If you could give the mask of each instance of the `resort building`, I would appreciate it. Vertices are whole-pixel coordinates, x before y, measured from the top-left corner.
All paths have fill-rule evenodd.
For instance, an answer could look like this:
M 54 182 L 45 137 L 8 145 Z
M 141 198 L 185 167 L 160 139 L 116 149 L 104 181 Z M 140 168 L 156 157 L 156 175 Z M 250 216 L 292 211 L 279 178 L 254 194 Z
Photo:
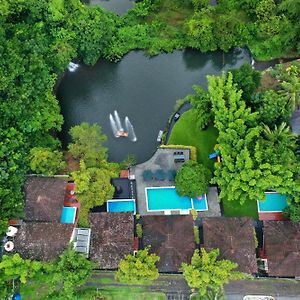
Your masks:
M 91 232 L 90 259 L 97 263 L 97 267 L 101 269 L 117 269 L 120 262 L 126 255 L 133 254 L 134 234 L 134 219 L 132 213 L 90 213 L 89 217 Z
M 183 262 L 190 263 L 195 247 L 193 227 L 193 220 L 191 215 L 183 216 L 174 215 L 170 216 L 143 216 L 143 243 L 144 247 L 151 246 L 150 252 L 155 253 L 160 257 L 157 267 L 160 272 L 178 272 Z
M 54 222 L 60 222 L 61 213 L 64 205 L 64 201 L 67 183 L 67 180 L 64 178 L 40 177 L 28 177 L 25 183 L 25 216 L 24 221 Z
M 7 239 L 14 244 L 12 251 L 18 252 L 22 257 L 27 258 L 41 260 L 51 260 L 57 258 L 68 246 L 74 237 L 74 229 L 77 222 L 79 203 L 69 193 L 67 178 L 39 177 L 28 177 L 25 183 L 25 216 L 16 226 L 17 231 L 14 236 Z
M 264 257 L 267 261 L 266 266 L 267 266 L 266 270 L 269 276 L 282 277 L 293 277 L 300 278 L 300 222 L 282 221 L 264 221 L 264 246 L 263 251 Z
M 29 222 L 21 225 L 14 239 L 15 251 L 19 253 L 23 258 L 30 259 L 40 260 L 45 261 L 56 259 L 68 246 L 71 240 L 74 227 L 73 225 L 68 224 L 36 222 Z
M 213 218 L 203 218 L 203 237 L 200 242 L 205 249 L 210 250 L 216 248 L 220 249 L 220 258 L 224 259 L 228 259 L 238 264 L 238 270 L 246 273 L 253 274 L 257 273 L 256 247 L 255 234 L 254 228 L 252 223 L 252 219 L 246 217 L 238 218 L 219 217 Z

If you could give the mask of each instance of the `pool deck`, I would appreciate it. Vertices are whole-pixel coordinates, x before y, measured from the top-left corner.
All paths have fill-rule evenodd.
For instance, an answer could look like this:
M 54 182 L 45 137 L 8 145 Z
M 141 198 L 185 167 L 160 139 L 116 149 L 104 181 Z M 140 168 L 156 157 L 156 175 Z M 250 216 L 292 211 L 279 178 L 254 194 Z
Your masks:
M 148 212 L 147 209 L 146 199 L 145 188 L 150 187 L 155 187 L 174 186 L 175 182 L 167 179 L 165 180 L 153 180 L 145 181 L 142 173 L 146 170 L 150 170 L 154 172 L 159 169 L 161 169 L 165 171 L 170 170 L 178 170 L 182 165 L 182 163 L 174 163 L 174 151 L 182 151 L 186 160 L 190 160 L 190 153 L 189 149 L 167 148 L 158 148 L 152 157 L 148 161 L 134 166 L 130 168 L 130 176 L 134 175 L 136 182 L 137 198 L 136 196 L 137 212 L 141 215 L 164 215 L 164 211 L 154 212 Z M 199 216 L 213 217 L 214 216 L 221 216 L 220 206 L 218 200 L 218 195 L 216 187 L 211 187 L 208 192 L 207 197 L 208 206 L 209 210 L 205 212 L 199 212 Z M 179 214 L 179 212 L 175 210 L 176 211 L 171 211 L 171 214 Z

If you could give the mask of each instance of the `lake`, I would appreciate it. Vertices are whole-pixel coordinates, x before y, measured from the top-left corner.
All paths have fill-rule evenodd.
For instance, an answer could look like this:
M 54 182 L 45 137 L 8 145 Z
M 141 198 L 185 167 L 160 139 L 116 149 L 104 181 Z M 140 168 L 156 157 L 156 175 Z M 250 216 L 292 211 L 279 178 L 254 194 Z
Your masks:
M 196 84 L 207 87 L 206 76 L 210 74 L 218 75 L 230 68 L 239 68 L 243 63 L 251 61 L 249 53 L 243 49 L 235 49 L 228 53 L 218 51 L 204 54 L 193 50 L 188 49 L 183 51 L 175 51 L 169 54 L 161 54 L 152 58 L 146 57 L 142 51 L 133 51 L 127 54 L 122 60 L 117 63 L 101 60 L 93 66 L 82 65 L 74 72 L 67 72 L 57 91 L 57 96 L 60 102 L 63 116 L 65 120 L 61 136 L 64 146 L 70 141 L 68 130 L 73 126 L 82 122 L 97 123 L 101 125 L 103 133 L 107 135 L 108 139 L 106 146 L 109 150 L 109 159 L 115 161 L 121 161 L 129 154 L 134 154 L 139 163 L 150 158 L 158 145 L 156 140 L 159 131 L 164 129 L 170 116 L 174 110 L 175 101 L 182 98 L 193 91 L 192 86 Z M 114 113 L 114 109 L 118 111 L 121 121 L 124 122 L 124 118 L 128 116 L 134 128 L 137 138 L 135 143 L 126 138 L 115 138 L 110 125 L 109 115 Z

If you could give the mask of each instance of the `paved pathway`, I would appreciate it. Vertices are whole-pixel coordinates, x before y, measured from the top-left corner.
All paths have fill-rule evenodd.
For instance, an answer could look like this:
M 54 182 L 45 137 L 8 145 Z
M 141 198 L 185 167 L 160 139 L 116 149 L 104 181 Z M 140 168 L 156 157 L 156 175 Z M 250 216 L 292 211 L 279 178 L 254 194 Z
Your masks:
M 175 113 L 180 113 L 181 116 L 184 112 L 185 112 L 191 109 L 192 107 L 192 106 L 189 102 L 185 102 Z M 165 144 L 167 144 L 172 130 L 176 122 L 175 123 L 174 118 L 173 116 L 166 135 Z M 174 116 L 176 114 L 172 115 Z
M 298 134 L 296 135 L 300 135 L 300 109 L 296 110 L 295 110 L 290 120 L 291 125 L 293 133 Z
M 228 300 L 242 300 L 244 296 L 248 294 L 261 295 L 271 295 L 277 298 L 276 300 L 300 300 L 300 282 L 295 280 L 287 279 L 260 278 L 252 280 L 233 281 L 226 285 L 225 288 L 226 295 Z M 157 281 L 150 285 L 138 285 L 132 286 L 146 289 L 147 293 L 156 292 L 162 292 L 167 295 L 167 299 L 182 300 L 189 299 L 190 290 L 181 274 L 161 274 Z M 98 271 L 93 274 L 92 280 L 86 285 L 91 286 L 97 286 L 99 290 L 103 289 L 107 286 L 124 286 L 124 284 L 117 283 L 114 279 L 114 272 L 108 271 Z M 102 278 L 111 278 L 111 283 L 100 283 L 95 281 Z M 123 300 L 122 298 L 117 300 Z

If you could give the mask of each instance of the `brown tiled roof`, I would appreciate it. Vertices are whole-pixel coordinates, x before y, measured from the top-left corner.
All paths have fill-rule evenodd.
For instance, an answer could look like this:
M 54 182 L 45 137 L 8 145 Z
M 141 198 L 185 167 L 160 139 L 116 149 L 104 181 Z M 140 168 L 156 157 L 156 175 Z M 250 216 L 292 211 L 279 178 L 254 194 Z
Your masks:
M 57 258 L 67 247 L 70 241 L 72 235 L 73 227 L 72 225 L 62 224 L 57 223 L 35 222 L 31 222 L 27 223 L 24 223 L 20 228 L 15 238 L 15 250 L 24 258 L 34 259 L 39 260 L 51 260 Z
M 25 219 L 29 221 L 59 222 L 64 201 L 64 197 L 66 188 L 67 181 L 63 179 L 59 178 L 41 177 L 28 177 L 25 183 L 25 194 L 26 198 L 25 211 Z
M 270 276 L 289 277 L 296 277 L 300 276 L 300 222 L 280 221 L 264 221 L 264 239 L 265 251 L 268 261 L 268 273 Z
M 133 214 L 129 213 L 90 213 L 89 218 L 91 230 L 90 258 L 98 264 L 101 269 L 116 269 L 123 258 L 127 255 L 133 253 L 134 231 L 134 223 Z
M 216 248 L 220 249 L 220 258 L 227 259 L 237 263 L 239 265 L 237 270 L 251 274 L 257 272 L 257 267 L 255 246 L 254 233 L 254 229 L 251 218 L 245 218 L 247 217 L 239 218 L 211 217 L 213 218 L 203 218 L 203 240 L 204 247 L 208 250 Z
M 161 258 L 157 265 L 160 272 L 174 272 L 179 271 L 182 263 L 185 262 L 190 263 L 195 247 L 192 216 L 188 215 L 189 216 L 172 215 L 174 216 L 143 216 L 143 240 L 144 246 L 150 245 L 151 248 L 150 252 L 155 253 Z

